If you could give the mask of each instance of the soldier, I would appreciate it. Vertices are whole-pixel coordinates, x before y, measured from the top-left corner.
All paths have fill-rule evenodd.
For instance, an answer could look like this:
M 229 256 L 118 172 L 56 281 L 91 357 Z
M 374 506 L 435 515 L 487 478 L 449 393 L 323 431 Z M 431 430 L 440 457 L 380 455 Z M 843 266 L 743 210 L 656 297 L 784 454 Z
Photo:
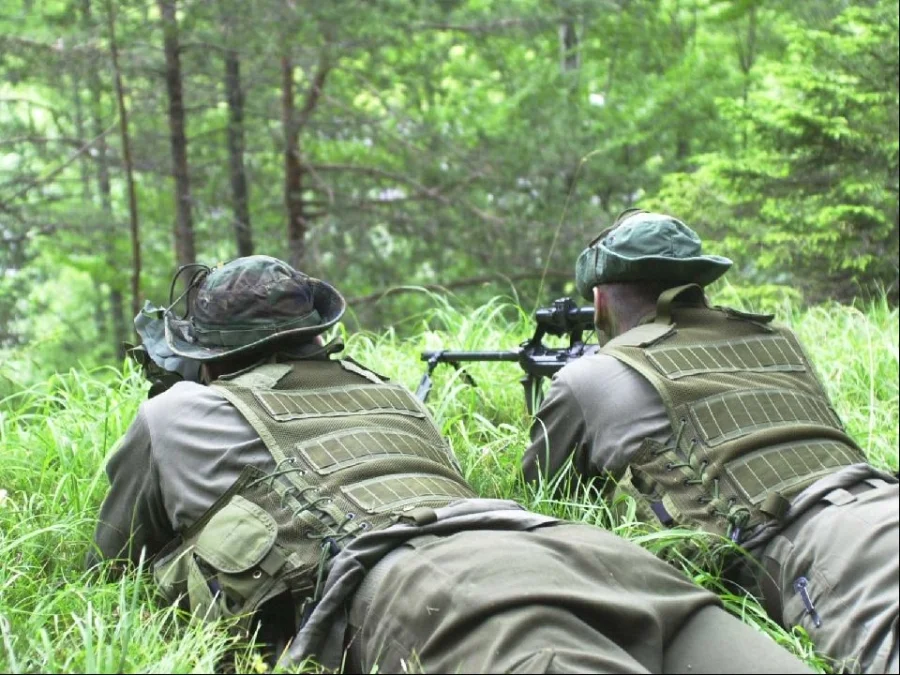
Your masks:
M 163 313 L 164 342 L 142 324 L 150 356 L 173 371 L 187 372 L 186 362 L 201 364 L 198 382 L 182 381 L 145 402 L 107 467 L 111 487 L 101 509 L 89 566 L 106 559 L 136 562 L 146 555 L 163 596 L 204 618 L 240 617 L 238 625 L 258 634 L 285 666 L 313 656 L 325 667 L 367 672 L 422 668 L 428 672 L 764 672 L 807 672 L 803 663 L 722 609 L 717 598 L 641 548 L 594 527 L 567 523 L 525 511 L 513 502 L 478 498 L 462 477 L 456 460 L 423 406 L 406 389 L 349 358 L 332 358 L 342 347 L 335 341 L 324 344 L 319 336 L 342 317 L 346 302 L 334 288 L 271 257 L 253 256 L 197 272 L 189 285 L 187 317 L 179 318 L 171 308 Z
M 789 329 L 771 323 L 774 317 L 709 306 L 702 288 L 725 273 L 732 261 L 703 253 L 696 233 L 676 218 L 635 209 L 625 212 L 581 253 L 575 269 L 578 292 L 594 302 L 597 328 L 608 340 L 598 354 L 582 358 L 557 372 L 532 428 L 532 442 L 523 458 L 523 472 L 531 480 L 555 475 L 571 459 L 579 477 L 612 477 L 602 495 L 615 504 L 629 503 L 621 495 L 633 497 L 640 518 L 658 526 L 687 526 L 730 538 L 752 553 L 757 563 L 746 565 L 767 613 L 784 627 L 803 626 L 819 650 L 847 670 L 898 672 L 898 487 L 895 479 L 871 467 L 856 442 L 847 434 L 798 339 Z

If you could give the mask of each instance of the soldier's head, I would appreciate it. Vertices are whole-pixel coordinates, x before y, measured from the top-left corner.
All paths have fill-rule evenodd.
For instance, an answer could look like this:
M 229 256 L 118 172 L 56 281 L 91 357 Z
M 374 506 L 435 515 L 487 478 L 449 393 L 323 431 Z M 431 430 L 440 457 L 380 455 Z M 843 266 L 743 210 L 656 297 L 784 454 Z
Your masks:
M 579 256 L 576 265 L 576 286 L 582 297 L 595 303 L 597 327 L 612 337 L 631 328 L 644 316 L 655 308 L 657 298 L 666 289 L 689 283 L 705 286 L 722 276 L 733 262 L 725 257 L 702 254 L 702 243 L 698 235 L 681 221 L 671 216 L 631 208 L 618 216 L 613 225 L 599 234 Z
M 204 364 L 214 375 L 234 370 L 274 353 L 320 340 L 319 336 L 340 319 L 346 308 L 345 300 L 339 292 L 329 284 L 306 275 L 280 260 L 268 256 L 256 255 L 236 259 L 215 268 L 196 265 L 185 292 L 187 310 L 184 316 L 179 316 L 170 308 L 164 316 L 166 344 L 175 355 Z

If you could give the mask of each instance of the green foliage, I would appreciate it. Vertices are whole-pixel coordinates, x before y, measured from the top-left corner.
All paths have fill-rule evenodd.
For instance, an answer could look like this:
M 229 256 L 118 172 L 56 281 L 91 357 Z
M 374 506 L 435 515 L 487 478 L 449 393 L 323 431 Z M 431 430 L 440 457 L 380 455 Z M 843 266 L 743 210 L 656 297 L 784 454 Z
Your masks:
M 897 293 L 898 18 L 895 3 L 804 0 L 780 5 L 741 0 L 640 0 L 628 2 L 456 0 L 436 3 L 228 0 L 218 3 L 177 2 L 191 200 L 198 259 L 211 263 L 236 255 L 224 75 L 224 50 L 235 50 L 241 65 L 246 176 L 253 238 L 258 252 L 287 257 L 281 69 L 283 56 L 295 64 L 295 112 L 304 119 L 298 142 L 308 230 L 302 269 L 335 282 L 351 298 L 364 298 L 400 284 L 449 285 L 477 305 L 508 289 L 524 306 L 563 294 L 578 251 L 622 208 L 636 204 L 669 210 L 699 230 L 709 249 L 735 257 L 734 284 L 793 287 L 813 301 L 886 288 L 893 303 Z M 11 0 L 0 17 L 0 321 L 2 358 L 34 364 L 24 384 L 77 364 L 113 363 L 129 320 L 131 256 L 122 144 L 118 132 L 105 1 Z M 162 299 L 173 268 L 175 204 L 160 18 L 156 2 L 117 2 L 116 27 L 133 150 L 142 255 L 141 298 Z M 397 294 L 378 302 L 354 302 L 357 325 L 376 329 L 429 307 L 420 294 Z M 326 58 L 332 66 L 315 102 L 309 94 L 318 66 Z M 494 273 L 508 274 L 510 282 L 474 283 Z
M 102 465 L 145 397 L 146 386 L 136 369 L 127 363 L 124 370 L 69 371 L 0 401 L 0 613 L 0 670 L 7 672 L 209 672 L 225 659 L 239 672 L 264 672 L 259 656 L 248 644 L 229 636 L 225 626 L 210 627 L 189 623 L 153 598 L 147 575 L 129 575 L 115 582 L 89 576 L 82 568 L 99 506 L 107 486 Z M 724 587 L 716 570 L 702 570 L 676 554 L 685 538 L 702 551 L 722 544 L 692 532 L 648 530 L 630 514 L 616 515 L 589 496 L 561 498 L 554 482 L 572 480 L 569 474 L 535 487 L 523 484 L 518 463 L 528 441 L 528 423 L 516 364 L 476 364 L 466 367 L 479 386 L 471 388 L 450 367 L 436 371 L 430 406 L 443 433 L 447 435 L 469 481 L 483 496 L 516 499 L 532 510 L 606 528 L 670 559 L 698 584 L 717 592 L 731 612 L 768 634 L 820 671 L 825 665 L 801 633 L 787 633 L 766 617 L 758 602 Z M 899 313 L 884 300 L 857 308 L 831 304 L 801 310 L 779 299 L 778 318 L 794 326 L 809 351 L 845 424 L 876 465 L 895 471 L 898 465 L 898 333 Z M 501 298 L 479 306 L 449 303 L 438 296 L 426 296 L 431 307 L 405 324 L 414 337 L 400 337 L 396 331 L 345 334 L 348 354 L 411 388 L 416 386 L 424 368 L 418 354 L 422 349 L 512 347 L 533 330 L 526 312 Z M 759 309 L 751 298 L 743 306 Z M 739 289 L 723 289 L 737 298 Z
M 866 451 L 872 464 L 893 472 L 897 471 L 898 428 L 898 373 L 900 369 L 900 351 L 898 347 L 898 311 L 882 299 L 871 304 L 851 307 L 828 305 L 813 307 L 806 312 L 793 314 L 792 320 L 836 408 L 848 430 Z
M 652 200 L 676 213 L 690 213 L 695 223 L 719 234 L 724 250 L 738 260 L 741 270 L 753 280 L 775 279 L 804 289 L 810 298 L 834 297 L 847 300 L 861 291 L 873 297 L 884 286 L 895 302 L 898 294 L 898 114 L 900 103 L 897 84 L 900 68 L 897 3 L 884 1 L 848 7 L 816 29 L 784 12 L 779 32 L 788 45 L 778 59 L 761 57 L 744 97 L 720 102 L 720 112 L 733 129 L 734 140 L 720 150 L 697 157 L 697 171 L 667 176 L 663 190 Z
M 778 313 L 786 307 L 793 307 L 802 306 L 803 296 L 799 291 L 791 286 L 780 284 L 743 285 L 737 286 L 728 282 L 727 278 L 723 278 L 707 289 L 713 304 L 728 306 L 761 313 Z

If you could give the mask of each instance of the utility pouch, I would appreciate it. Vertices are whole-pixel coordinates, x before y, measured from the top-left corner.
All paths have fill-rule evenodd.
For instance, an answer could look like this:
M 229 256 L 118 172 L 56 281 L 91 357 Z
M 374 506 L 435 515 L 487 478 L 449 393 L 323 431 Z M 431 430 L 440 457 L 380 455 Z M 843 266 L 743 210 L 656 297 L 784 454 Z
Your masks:
M 272 591 L 276 584 L 276 574 L 285 561 L 274 546 L 277 535 L 277 526 L 274 518 L 259 506 L 236 493 L 210 517 L 194 536 L 190 537 L 171 553 L 158 561 L 154 567 L 154 575 L 161 592 L 172 602 L 187 596 L 193 613 L 207 620 L 239 616 L 253 611 Z

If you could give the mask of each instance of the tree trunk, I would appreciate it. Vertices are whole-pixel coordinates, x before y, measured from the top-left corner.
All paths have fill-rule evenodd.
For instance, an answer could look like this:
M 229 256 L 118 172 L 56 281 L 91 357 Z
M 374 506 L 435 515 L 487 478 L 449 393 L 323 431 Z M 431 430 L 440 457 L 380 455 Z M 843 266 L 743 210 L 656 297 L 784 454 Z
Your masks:
M 757 57 L 756 49 L 757 33 L 757 17 L 756 6 L 752 5 L 749 10 L 746 40 L 746 46 L 741 40 L 739 35 L 737 45 L 738 51 L 739 65 L 744 77 L 743 84 L 742 100 L 745 112 L 748 104 L 751 82 L 751 73 Z M 748 141 L 748 130 L 746 122 L 742 127 L 742 147 L 746 148 Z
M 101 201 L 101 207 L 106 221 L 102 229 L 107 233 L 105 240 L 107 263 L 111 269 L 117 269 L 119 265 L 115 257 L 116 224 L 113 215 L 109 169 L 107 162 L 108 148 L 105 136 L 103 118 L 102 93 L 103 89 L 99 75 L 101 71 L 100 62 L 91 62 L 87 75 L 90 98 L 90 116 L 93 136 L 100 138 L 95 145 L 96 150 L 97 186 Z M 120 363 L 125 357 L 124 343 L 127 338 L 127 330 L 124 315 L 123 293 L 116 283 L 109 283 L 109 316 L 113 334 L 113 352 Z M 93 27 L 91 0 L 82 0 L 82 23 L 86 35 L 92 34 Z
M 176 205 L 175 252 L 177 264 L 182 265 L 194 262 L 196 258 L 191 207 L 192 203 L 190 189 L 188 169 L 187 146 L 180 60 L 180 50 L 176 15 L 175 0 L 158 0 L 158 5 L 161 16 L 164 36 L 165 68 L 165 78 L 169 103 L 168 112 Z
M 87 74 L 90 97 L 90 116 L 93 136 L 100 138 L 95 145 L 97 154 L 96 175 L 97 186 L 101 201 L 101 207 L 106 221 L 103 225 L 107 264 L 112 269 L 117 269 L 119 265 L 115 255 L 116 224 L 113 215 L 109 169 L 107 162 L 108 148 L 103 129 L 102 85 L 99 75 L 101 71 L 100 63 L 92 62 Z M 124 343 L 127 338 L 127 331 L 124 315 L 124 305 L 122 291 L 115 282 L 111 282 L 109 288 L 109 316 L 113 334 L 113 352 L 120 363 L 125 357 Z M 82 23 L 87 36 L 93 29 L 91 0 L 82 0 Z
M 84 112 L 81 94 L 81 80 L 80 65 L 77 60 L 73 58 L 70 63 L 71 71 L 72 96 L 75 115 L 76 138 L 85 138 L 85 129 Z M 79 161 L 79 169 L 82 188 L 82 200 L 88 204 L 91 200 L 89 161 L 87 157 L 82 156 Z M 99 129 L 96 134 L 102 134 L 103 129 Z M 105 142 L 102 137 L 99 142 Z
M 281 60 L 282 88 L 282 123 L 285 140 L 284 157 L 284 197 L 288 220 L 287 227 L 289 262 L 295 269 L 301 265 L 305 252 L 305 237 L 307 226 L 302 195 L 303 187 L 303 167 L 300 159 L 299 136 L 296 117 L 293 87 L 294 83 L 294 66 L 289 56 L 283 56 Z
M 576 71 L 580 68 L 580 56 L 579 41 L 574 18 L 569 17 L 559 26 L 560 46 L 560 67 L 563 74 Z
M 288 215 L 288 245 L 291 264 L 296 267 L 302 263 L 306 252 L 305 237 L 310 216 L 306 210 L 307 203 L 303 199 L 303 177 L 308 168 L 302 161 L 300 142 L 300 133 L 306 126 L 317 108 L 327 78 L 332 68 L 329 50 L 331 42 L 330 38 L 326 33 L 326 42 L 320 51 L 316 71 L 306 92 L 303 105 L 298 115 L 295 111 L 293 86 L 294 66 L 286 50 L 282 58 L 281 64 L 282 74 L 282 120 L 285 138 L 285 202 Z
M 691 133 L 692 129 L 685 129 L 680 126 L 676 134 L 676 143 L 675 158 L 679 161 L 679 165 L 682 165 L 690 157 L 691 151 Z
M 124 96 L 124 92 L 118 58 L 118 51 L 115 30 L 115 0 L 106 0 L 106 8 L 110 45 L 110 52 L 112 61 L 122 142 L 122 151 L 127 185 L 130 229 L 132 248 L 132 275 L 131 282 L 132 304 L 132 315 L 137 315 L 140 308 L 140 276 L 141 266 L 140 243 L 137 201 L 134 182 L 130 140 L 128 128 L 128 119 Z M 108 174 L 106 179 L 108 191 Z
M 244 96 L 241 88 L 239 55 L 236 50 L 228 49 L 225 53 L 225 87 L 229 113 L 228 130 L 227 128 L 230 175 L 237 249 L 239 257 L 253 255 L 253 244 L 249 208 L 248 190 L 244 162 Z
M 116 358 L 119 363 L 126 358 L 126 354 L 125 343 L 127 339 L 127 333 L 126 324 L 124 320 L 124 299 L 122 291 L 118 288 L 111 286 L 109 291 L 110 309 L 110 316 L 112 317 L 115 346 L 115 352 Z M 132 312 L 135 316 L 138 312 Z

